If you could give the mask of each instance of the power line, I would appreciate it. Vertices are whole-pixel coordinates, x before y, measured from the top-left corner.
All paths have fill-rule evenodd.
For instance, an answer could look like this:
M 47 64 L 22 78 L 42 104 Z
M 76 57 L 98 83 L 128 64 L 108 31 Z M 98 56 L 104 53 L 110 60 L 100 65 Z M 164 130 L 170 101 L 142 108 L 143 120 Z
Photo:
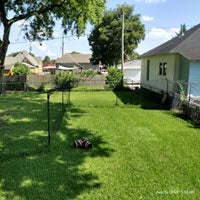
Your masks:
M 68 36 L 62 37 L 64 36 L 60 37 L 56 37 L 51 39 L 45 40 L 46 42 L 55 40 L 59 40 L 65 38 L 74 38 L 78 36 Z M 11 42 L 10 45 L 19 44 L 32 43 L 29 41 L 22 41 L 18 42 Z M 82 35 L 79 37 L 85 36 L 89 36 L 87 35 Z

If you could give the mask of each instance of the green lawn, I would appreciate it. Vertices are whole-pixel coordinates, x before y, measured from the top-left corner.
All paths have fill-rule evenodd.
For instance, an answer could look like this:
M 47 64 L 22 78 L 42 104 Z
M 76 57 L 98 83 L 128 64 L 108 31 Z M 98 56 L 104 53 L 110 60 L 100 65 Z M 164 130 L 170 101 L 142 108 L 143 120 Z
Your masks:
M 199 199 L 200 193 L 200 133 L 199 129 L 168 111 L 162 110 L 160 106 L 148 100 L 146 96 L 140 96 L 127 92 L 116 93 L 100 91 L 94 92 L 71 92 L 71 108 L 67 110 L 61 122 L 59 115 L 61 94 L 56 92 L 51 98 L 51 121 L 53 132 L 51 146 L 47 146 L 46 94 L 22 93 L 0 96 L 0 200 L 36 200 L 99 199 L 135 200 L 141 199 L 152 200 Z M 90 150 L 73 149 L 72 145 L 74 140 L 86 136 L 92 141 L 94 147 Z

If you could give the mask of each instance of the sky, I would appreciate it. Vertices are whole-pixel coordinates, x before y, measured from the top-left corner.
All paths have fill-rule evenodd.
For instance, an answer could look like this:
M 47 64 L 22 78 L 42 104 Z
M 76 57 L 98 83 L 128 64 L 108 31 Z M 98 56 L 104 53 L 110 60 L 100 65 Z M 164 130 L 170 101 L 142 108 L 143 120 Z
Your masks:
M 144 41 L 141 42 L 136 50 L 140 55 L 151 49 L 165 42 L 175 36 L 176 32 L 178 32 L 181 24 L 186 24 L 188 29 L 200 23 L 200 14 L 199 10 L 200 6 L 200 0 L 107 0 L 107 9 L 114 9 L 118 5 L 125 3 L 130 5 L 134 5 L 134 14 L 140 14 L 142 23 L 145 25 L 146 34 Z M 54 37 L 59 39 L 50 40 L 40 43 L 36 42 L 30 43 L 23 39 L 23 33 L 20 28 L 26 22 L 20 21 L 13 25 L 11 32 L 10 40 L 11 44 L 9 46 L 8 50 L 8 54 L 13 52 L 25 50 L 29 51 L 31 45 L 32 53 L 43 58 L 47 55 L 54 59 L 60 57 L 62 53 L 61 48 L 62 40 L 58 37 L 62 37 L 62 30 L 59 22 L 55 25 Z M 65 38 L 65 43 L 64 48 L 66 53 L 70 52 L 75 51 L 83 53 L 91 53 L 87 38 L 93 26 L 89 25 L 87 27 L 85 36 L 81 36 L 78 40 L 77 36 L 72 38 L 70 34 L 68 38 Z M 2 27 L 0 27 L 0 38 L 2 38 Z

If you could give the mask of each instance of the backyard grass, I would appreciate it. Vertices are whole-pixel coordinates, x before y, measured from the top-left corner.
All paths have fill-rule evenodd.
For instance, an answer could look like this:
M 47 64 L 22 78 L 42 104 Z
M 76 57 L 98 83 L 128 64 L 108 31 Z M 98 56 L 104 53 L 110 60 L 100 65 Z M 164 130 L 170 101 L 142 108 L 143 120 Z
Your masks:
M 184 120 L 175 116 L 172 112 L 161 109 L 160 105 L 148 100 L 146 96 L 140 96 L 131 92 L 120 92 L 116 93 L 100 91 L 87 92 L 73 91 L 71 95 L 71 107 L 67 109 L 61 122 L 59 117 L 61 108 L 61 93 L 54 93 L 51 98 L 51 119 L 52 129 L 57 130 L 53 132 L 51 145 L 47 146 L 47 128 L 46 95 L 37 93 L 20 93 L 0 96 L 0 200 L 35 200 L 102 199 L 123 199 L 170 200 L 179 199 L 194 200 L 199 199 L 200 193 L 200 133 L 199 128 Z M 74 140 L 84 136 L 88 137 L 93 142 L 93 148 L 89 150 L 74 149 L 72 145 Z

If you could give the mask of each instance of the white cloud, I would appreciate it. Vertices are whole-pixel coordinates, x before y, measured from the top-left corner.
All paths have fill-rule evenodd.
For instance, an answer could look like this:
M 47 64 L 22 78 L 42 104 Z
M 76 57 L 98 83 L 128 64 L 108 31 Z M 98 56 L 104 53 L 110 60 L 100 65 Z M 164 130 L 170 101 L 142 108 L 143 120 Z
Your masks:
M 56 30 L 53 34 L 54 39 L 55 38 L 60 36 L 59 32 L 56 32 Z
M 153 21 L 154 19 L 154 17 L 150 16 L 142 16 L 142 20 L 145 21 L 150 22 L 148 21 Z
M 48 50 L 47 53 L 48 56 L 51 57 L 56 57 L 58 55 L 50 50 Z
M 170 39 L 175 36 L 177 32 L 179 32 L 180 29 L 175 27 L 173 27 L 169 29 L 157 28 L 152 28 L 150 32 L 147 34 L 146 38 L 155 39 L 164 39 L 162 40 L 166 41 Z
M 155 27 L 146 33 L 146 35 L 145 40 L 140 43 L 136 51 L 140 54 L 142 54 L 160 45 L 176 36 L 176 33 L 179 32 L 180 28 L 174 27 L 167 29 L 161 28 L 157 28 Z
M 43 52 L 44 55 L 47 55 L 51 57 L 55 57 L 58 55 L 56 53 L 50 50 L 45 42 L 37 43 L 38 42 L 34 42 L 32 43 L 34 47 L 35 47 L 37 51 Z
M 134 0 L 137 2 L 151 3 L 163 3 L 167 1 L 168 0 Z
M 34 42 L 33 43 L 33 47 L 34 45 L 36 49 L 43 52 L 46 51 L 47 51 L 48 48 L 45 42 L 38 43 Z
M 19 28 L 20 27 L 28 26 L 28 22 L 25 20 L 19 20 L 21 21 L 17 21 L 16 24 Z

